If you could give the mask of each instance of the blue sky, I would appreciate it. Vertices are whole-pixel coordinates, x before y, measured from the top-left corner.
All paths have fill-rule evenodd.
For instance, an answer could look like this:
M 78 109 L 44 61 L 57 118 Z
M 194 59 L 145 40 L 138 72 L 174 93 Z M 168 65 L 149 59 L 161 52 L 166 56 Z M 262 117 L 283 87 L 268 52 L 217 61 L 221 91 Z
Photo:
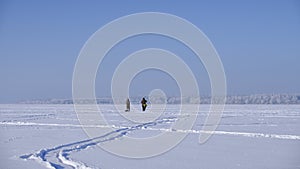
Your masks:
M 72 75 L 77 56 L 85 42 L 94 32 L 107 23 L 122 16 L 139 12 L 163 12 L 179 16 L 191 22 L 204 32 L 212 42 L 217 50 L 223 63 L 227 79 L 228 93 L 232 95 L 239 94 L 270 93 L 300 93 L 300 87 L 300 30 L 300 1 L 285 0 L 263 1 L 185 1 L 163 0 L 135 1 L 131 0 L 119 1 L 88 1 L 53 1 L 4 1 L 0 1 L 0 103 L 8 103 L 23 100 L 53 98 L 72 98 Z M 106 57 L 103 66 L 99 68 L 96 83 L 97 96 L 108 96 L 110 91 L 110 78 L 117 64 L 127 55 L 136 50 L 151 47 L 155 47 L 169 50 L 177 54 L 181 55 L 196 75 L 200 88 L 200 92 L 206 94 L 210 93 L 209 81 L 201 63 L 193 61 L 193 57 L 187 57 L 193 54 L 181 44 L 165 37 L 149 36 L 131 38 L 116 46 Z M 160 88 L 165 89 L 168 95 L 178 95 L 178 88 L 174 80 L 165 74 L 154 71 L 148 71 L 138 75 L 132 83 L 130 91 L 132 95 L 145 95 L 154 88 Z M 163 79 L 162 83 L 156 84 L 150 83 L 158 79 Z

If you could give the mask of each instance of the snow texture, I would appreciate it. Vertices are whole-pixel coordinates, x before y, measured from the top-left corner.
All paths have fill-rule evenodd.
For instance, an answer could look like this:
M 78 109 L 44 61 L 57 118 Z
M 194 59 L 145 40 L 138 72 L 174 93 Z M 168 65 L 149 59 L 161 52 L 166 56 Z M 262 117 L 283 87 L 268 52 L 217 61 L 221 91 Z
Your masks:
M 145 168 L 198 168 L 212 169 L 217 168 L 300 168 L 299 158 L 300 154 L 300 105 L 227 105 L 218 128 L 214 131 L 205 131 L 201 129 L 205 124 L 209 105 L 201 105 L 198 117 L 194 126 L 191 130 L 178 130 L 172 129 L 172 124 L 179 120 L 185 120 L 186 114 L 178 114 L 179 105 L 168 105 L 161 116 L 156 120 L 146 123 L 136 123 L 128 121 L 119 114 L 112 105 L 102 105 L 102 113 L 108 121 L 108 125 L 89 125 L 84 127 L 103 128 L 110 127 L 115 131 L 93 138 L 88 138 L 82 129 L 72 105 L 37 105 L 16 104 L 12 105 L 0 105 L 0 127 L 1 135 L 0 146 L 1 150 L 0 163 L 0 168 L 49 168 L 53 169 L 72 168 L 79 169 L 102 168 L 106 169 L 113 168 L 119 169 L 128 168 L 132 169 Z M 132 159 L 120 157 L 109 153 L 101 149 L 98 145 L 122 139 L 125 135 L 133 137 L 148 137 L 161 133 L 159 132 L 184 133 L 189 134 L 181 143 L 171 150 L 161 155 L 144 159 Z M 212 133 L 213 135 L 205 144 L 198 144 L 199 135 L 204 133 Z M 133 109 L 140 109 L 139 105 L 133 105 Z

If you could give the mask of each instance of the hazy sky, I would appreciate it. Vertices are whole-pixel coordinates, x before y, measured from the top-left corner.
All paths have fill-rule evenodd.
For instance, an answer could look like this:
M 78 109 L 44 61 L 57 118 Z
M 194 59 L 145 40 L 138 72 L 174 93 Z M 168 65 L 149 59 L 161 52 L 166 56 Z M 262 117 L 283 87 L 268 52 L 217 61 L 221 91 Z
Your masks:
M 163 12 L 179 16 L 191 22 L 204 32 L 212 42 L 218 52 L 223 63 L 226 75 L 229 94 L 276 93 L 300 93 L 300 5 L 299 1 L 286 0 L 254 1 L 176 1 L 172 0 L 122 1 L 27 1 L 1 0 L 0 6 L 0 103 L 16 102 L 22 100 L 53 98 L 72 98 L 72 75 L 77 56 L 87 39 L 96 31 L 107 23 L 122 16 L 139 12 Z M 181 56 L 194 72 L 200 87 L 201 93 L 209 94 L 210 90 L 209 83 L 206 72 L 202 65 L 190 56 L 194 54 L 183 45 L 169 38 L 152 35 L 131 38 L 117 45 L 106 57 L 98 71 L 96 82 L 97 96 L 107 96 L 110 92 L 110 79 L 116 66 L 124 57 L 137 50 L 150 47 L 155 47 L 169 50 Z M 163 88 L 168 95 L 178 95 L 178 88 L 174 80 L 166 74 L 152 70 L 139 74 L 132 82 L 130 93 L 134 95 L 144 95 L 155 88 Z M 157 80 L 161 83 L 152 83 Z

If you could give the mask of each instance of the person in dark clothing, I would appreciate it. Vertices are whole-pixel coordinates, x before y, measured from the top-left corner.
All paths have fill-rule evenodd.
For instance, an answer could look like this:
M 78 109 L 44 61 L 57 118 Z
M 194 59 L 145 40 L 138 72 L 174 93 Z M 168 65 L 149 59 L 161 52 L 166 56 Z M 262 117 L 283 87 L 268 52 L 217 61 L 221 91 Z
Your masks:
M 142 106 L 142 110 L 145 111 L 147 106 L 147 101 L 144 97 L 141 101 Z

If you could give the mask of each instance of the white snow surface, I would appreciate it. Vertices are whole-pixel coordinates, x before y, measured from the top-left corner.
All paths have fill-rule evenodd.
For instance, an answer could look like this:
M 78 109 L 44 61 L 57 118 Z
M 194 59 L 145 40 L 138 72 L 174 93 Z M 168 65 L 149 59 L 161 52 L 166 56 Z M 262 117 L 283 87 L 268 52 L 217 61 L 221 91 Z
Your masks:
M 216 131 L 202 131 L 210 105 L 201 105 L 196 122 L 191 130 L 175 130 L 170 127 L 178 120 L 184 120 L 186 114 L 178 114 L 180 105 L 168 105 L 161 116 L 152 122 L 144 123 L 132 123 L 120 115 L 113 105 L 101 105 L 101 110 L 109 124 L 105 125 L 88 125 L 84 127 L 112 127 L 116 131 L 94 138 L 89 138 L 83 130 L 72 105 L 61 105 L 13 104 L 9 105 L 1 104 L 0 109 L 0 169 L 7 169 L 15 168 L 30 169 L 48 168 L 57 169 L 69 168 L 82 169 L 141 169 L 162 169 L 166 168 L 175 169 L 222 169 L 247 168 L 264 169 L 268 168 L 277 169 L 300 169 L 300 105 L 226 105 L 221 121 Z M 148 137 L 157 135 L 161 132 L 181 132 L 188 133 L 187 137 L 179 144 L 168 152 L 154 157 L 142 159 L 134 159 L 117 156 L 103 150 L 98 146 L 106 142 L 111 142 L 121 139 L 125 135 L 136 137 Z M 203 144 L 198 143 L 199 136 L 203 133 L 213 133 L 208 141 Z M 132 105 L 137 111 L 140 105 Z M 143 113 L 151 113 L 147 111 Z

